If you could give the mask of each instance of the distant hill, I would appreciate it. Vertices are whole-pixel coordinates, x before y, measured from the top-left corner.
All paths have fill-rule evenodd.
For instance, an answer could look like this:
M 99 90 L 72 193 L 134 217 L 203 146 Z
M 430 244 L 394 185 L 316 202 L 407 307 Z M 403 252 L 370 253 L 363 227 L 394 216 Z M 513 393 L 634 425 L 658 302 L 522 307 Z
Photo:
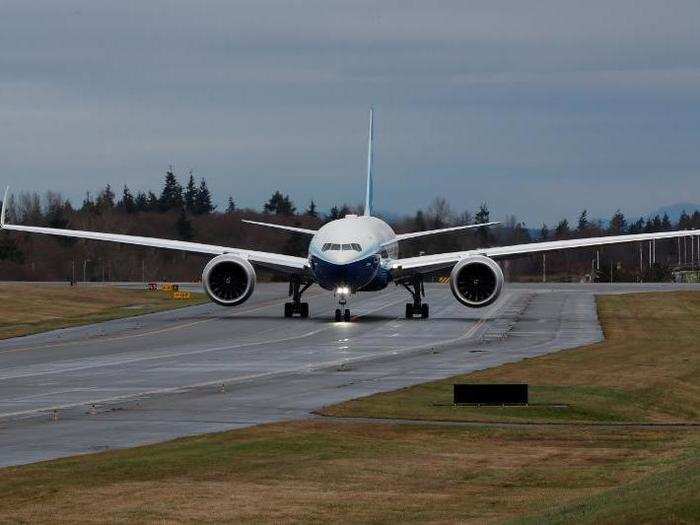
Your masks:
M 677 222 L 684 210 L 689 214 L 692 214 L 695 210 L 700 211 L 700 204 L 686 203 L 678 203 L 664 206 L 648 214 L 652 217 L 656 215 L 663 216 L 666 212 L 673 223 Z

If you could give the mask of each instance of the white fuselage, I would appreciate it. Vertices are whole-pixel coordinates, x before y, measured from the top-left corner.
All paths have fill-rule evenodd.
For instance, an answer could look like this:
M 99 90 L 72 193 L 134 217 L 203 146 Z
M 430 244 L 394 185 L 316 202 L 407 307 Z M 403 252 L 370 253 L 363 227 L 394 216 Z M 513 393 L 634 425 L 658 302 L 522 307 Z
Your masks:
M 344 218 L 333 221 L 321 227 L 311 240 L 309 247 L 309 263 L 315 278 L 322 287 L 331 290 L 347 287 L 354 291 L 368 287 L 373 290 L 384 288 L 391 278 L 386 267 L 389 260 L 398 257 L 398 246 L 395 233 L 391 227 L 379 218 L 368 216 L 349 215 Z

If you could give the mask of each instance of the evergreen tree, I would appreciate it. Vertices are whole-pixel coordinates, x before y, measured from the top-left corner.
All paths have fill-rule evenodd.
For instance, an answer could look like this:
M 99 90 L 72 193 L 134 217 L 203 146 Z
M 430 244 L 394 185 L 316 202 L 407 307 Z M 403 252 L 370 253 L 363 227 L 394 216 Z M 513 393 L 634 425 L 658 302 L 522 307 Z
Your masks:
M 329 212 L 328 217 L 328 221 L 336 220 L 340 218 L 340 211 L 337 205 L 333 205 Z
M 692 228 L 691 227 L 691 221 L 690 217 L 684 209 L 679 219 L 678 228 L 678 229 L 683 230 Z
M 160 203 L 158 198 L 153 192 L 149 190 L 147 195 L 145 211 L 158 211 L 160 208 Z
M 691 227 L 693 229 L 700 229 L 700 211 L 696 210 L 693 214 L 690 219 Z
M 137 195 L 134 200 L 134 208 L 136 212 L 140 212 L 147 211 L 148 205 L 146 194 L 140 191 Z
M 236 210 L 236 206 L 232 196 L 229 195 L 227 205 L 226 212 L 227 214 L 231 214 L 235 212 Z
M 129 189 L 126 183 L 123 188 L 122 198 L 117 202 L 117 207 L 127 213 L 133 213 L 136 209 L 136 204 L 134 198 Z
M 181 240 L 187 241 L 193 239 L 193 230 L 192 225 L 185 212 L 184 208 L 180 208 L 179 215 L 176 224 L 176 228 L 178 236 Z
M 479 209 L 475 215 L 475 224 L 481 224 L 486 223 L 490 221 L 490 213 L 485 202 L 481 204 Z
M 184 202 L 186 210 L 191 213 L 195 213 L 196 206 L 195 204 L 197 197 L 197 187 L 196 187 L 192 171 L 190 169 L 188 182 L 184 194 Z
M 479 209 L 475 215 L 475 224 L 482 224 L 486 223 L 490 221 L 490 212 L 485 202 L 482 202 Z M 478 229 L 478 236 L 481 243 L 484 244 L 488 243 L 489 239 L 489 231 L 487 227 L 483 227 Z
M 540 230 L 540 240 L 543 241 L 547 241 L 549 238 L 550 232 L 548 227 L 544 222 Z
M 522 243 L 527 243 L 531 241 L 531 235 L 524 222 L 516 223 L 513 233 L 514 233 L 514 242 L 519 244 Z
M 80 210 L 81 213 L 94 213 L 97 209 L 94 201 L 89 191 L 87 191 Z
M 216 207 L 212 205 L 211 194 L 203 177 L 195 194 L 195 197 L 193 210 L 195 214 L 202 215 L 211 213 Z
M 275 191 L 267 203 L 264 204 L 264 213 L 274 213 L 277 215 L 293 215 L 296 210 L 294 205 L 288 195 L 282 195 L 280 191 Z
M 654 218 L 652 222 L 654 232 L 661 232 L 663 229 L 663 223 L 661 218 L 657 213 Z
M 72 210 L 69 200 L 64 202 L 59 194 L 49 192 L 46 197 L 46 221 L 49 227 L 56 228 L 65 228 L 68 224 L 68 215 Z
M 427 229 L 426 221 L 424 214 L 422 210 L 417 210 L 414 220 L 414 227 L 415 231 L 423 231 Z
M 662 220 L 661 226 L 663 231 L 671 231 L 673 228 L 669 217 L 667 213 L 664 213 Z
M 115 205 L 115 195 L 112 189 L 110 184 L 107 184 L 103 190 L 98 195 L 96 203 L 96 207 L 101 211 L 113 208 Z
M 569 237 L 571 232 L 569 224 L 567 219 L 562 219 L 557 226 L 555 230 L 555 237 L 558 239 L 565 239 Z
M 180 210 L 184 206 L 183 195 L 183 191 L 174 174 L 171 168 L 166 173 L 164 184 L 160 197 L 158 200 L 160 210 L 164 212 L 172 210 Z
M 620 235 L 624 233 L 626 228 L 626 220 L 623 213 L 618 209 L 615 213 L 611 219 L 609 227 L 609 231 L 611 235 Z
M 318 217 L 317 205 L 315 203 L 312 198 L 310 202 L 308 207 L 306 211 L 305 210 L 305 215 L 311 217 L 315 218 Z
M 587 209 L 583 209 L 579 216 L 577 230 L 579 233 L 583 233 L 588 229 L 589 225 L 589 221 L 587 215 Z
M 633 223 L 630 224 L 628 228 L 628 233 L 633 234 L 637 234 L 642 233 L 644 232 L 645 224 L 644 218 L 640 217 L 638 220 Z

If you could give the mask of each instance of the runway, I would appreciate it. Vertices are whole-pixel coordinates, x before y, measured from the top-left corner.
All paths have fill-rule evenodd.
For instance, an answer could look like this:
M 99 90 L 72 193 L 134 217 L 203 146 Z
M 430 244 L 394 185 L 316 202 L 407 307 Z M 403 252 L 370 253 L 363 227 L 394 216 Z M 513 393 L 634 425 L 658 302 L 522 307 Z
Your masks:
M 192 434 L 227 430 L 267 422 L 306 417 L 312 410 L 336 402 L 598 341 L 603 338 L 596 316 L 594 294 L 700 288 L 690 285 L 510 285 L 497 303 L 483 310 L 469 310 L 456 303 L 446 285 L 426 285 L 427 302 L 431 305 L 431 320 L 404 320 L 402 316 L 408 293 L 392 286 L 382 293 L 360 294 L 352 298 L 352 323 L 335 323 L 330 319 L 335 307 L 331 294 L 313 287 L 305 297 L 310 303 L 311 319 L 284 319 L 281 314 L 288 286 L 281 284 L 259 284 L 252 299 L 239 308 L 225 309 L 212 304 L 18 338 L 0 342 L 0 465 L 4 466 L 154 442 Z

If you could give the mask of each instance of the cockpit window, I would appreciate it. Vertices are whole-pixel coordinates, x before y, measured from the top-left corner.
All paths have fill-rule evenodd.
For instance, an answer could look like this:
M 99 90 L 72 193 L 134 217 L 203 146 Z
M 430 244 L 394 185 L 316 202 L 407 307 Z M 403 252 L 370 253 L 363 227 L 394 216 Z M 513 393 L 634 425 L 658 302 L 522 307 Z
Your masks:
M 361 252 L 362 250 L 360 244 L 356 243 L 348 243 L 340 244 L 328 243 L 324 243 L 322 247 L 322 252 L 325 252 L 329 250 L 334 251 L 354 251 Z

